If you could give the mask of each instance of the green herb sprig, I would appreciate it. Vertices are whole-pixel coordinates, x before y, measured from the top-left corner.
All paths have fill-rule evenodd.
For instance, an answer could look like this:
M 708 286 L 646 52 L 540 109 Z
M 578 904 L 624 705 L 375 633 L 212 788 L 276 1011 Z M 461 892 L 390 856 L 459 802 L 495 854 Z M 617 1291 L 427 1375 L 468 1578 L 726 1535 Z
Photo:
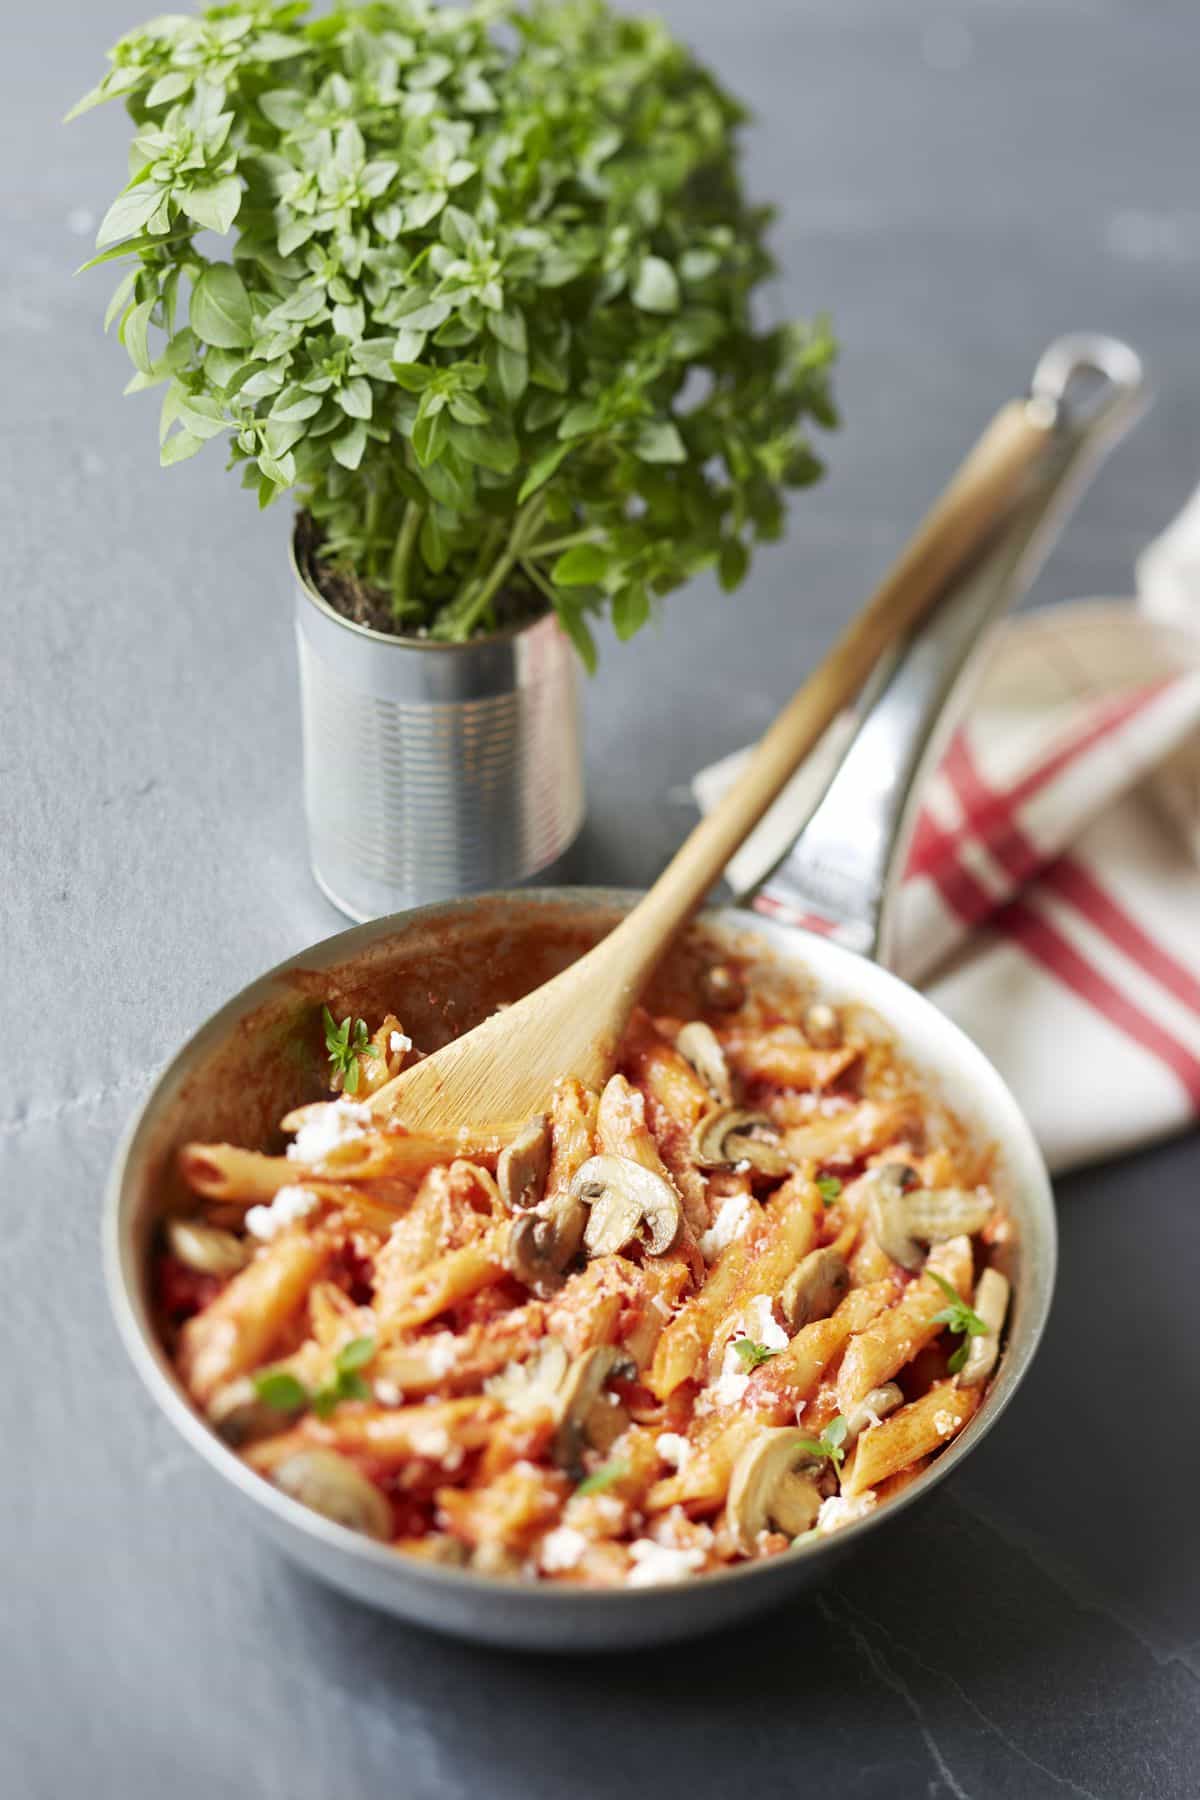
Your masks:
M 733 1348 L 748 1372 L 752 1371 L 779 1353 L 763 1344 L 747 1338 L 735 1341 Z
M 598 1468 L 579 1482 L 574 1491 L 577 1496 L 585 1496 L 605 1491 L 628 1473 L 628 1465 L 619 1460 L 612 1460 Z
M 353 1095 L 359 1090 L 361 1058 L 379 1054 L 371 1042 L 366 1022 L 360 1018 L 352 1021 L 348 1015 L 338 1026 L 327 1005 L 321 1009 L 328 1058 L 335 1076 L 340 1076 L 343 1093 Z
M 360 1373 L 376 1353 L 376 1340 L 372 1335 L 351 1340 L 336 1353 L 331 1376 L 316 1389 L 310 1390 L 290 1370 L 267 1369 L 254 1378 L 255 1392 L 265 1404 L 280 1412 L 293 1413 L 309 1408 L 322 1418 L 327 1418 L 342 1401 L 371 1399 L 371 1389 Z
M 554 608 L 589 666 L 596 656 L 588 617 L 607 610 L 622 640 L 641 628 L 662 596 L 708 567 L 730 591 L 745 578 L 753 545 L 782 535 L 785 495 L 822 473 L 806 428 L 837 424 L 828 381 L 835 348 L 826 322 L 759 328 L 752 301 L 774 269 L 765 241 L 770 214 L 743 194 L 736 143 L 745 112 L 656 18 L 635 19 L 599 0 L 485 0 L 447 8 L 413 0 L 337 1 L 314 18 L 305 0 L 235 0 L 156 18 L 116 43 L 106 75 L 74 110 L 121 98 L 134 123 L 130 178 L 102 220 L 92 264 L 127 263 L 107 311 L 135 368 L 127 392 L 162 386 L 161 462 L 173 466 L 221 437 L 261 506 L 290 491 L 318 527 L 321 557 L 389 598 L 396 629 L 459 642 L 498 623 L 501 603 Z
M 947 1368 L 950 1373 L 957 1374 L 965 1365 L 969 1353 L 970 1337 L 986 1335 L 989 1329 L 987 1323 L 963 1300 L 950 1282 L 938 1273 L 927 1268 L 926 1272 L 947 1296 L 949 1304 L 934 1315 L 932 1322 L 946 1325 L 949 1330 L 962 1336 L 962 1342 L 948 1359 Z
M 826 1207 L 831 1206 L 841 1195 L 843 1191 L 843 1182 L 836 1176 L 824 1176 L 817 1179 L 816 1186 Z
M 804 1440 L 803 1446 L 812 1455 L 826 1458 L 832 1462 L 835 1470 L 839 1472 L 846 1455 L 844 1446 L 848 1430 L 847 1420 L 839 1413 L 827 1425 L 819 1438 Z

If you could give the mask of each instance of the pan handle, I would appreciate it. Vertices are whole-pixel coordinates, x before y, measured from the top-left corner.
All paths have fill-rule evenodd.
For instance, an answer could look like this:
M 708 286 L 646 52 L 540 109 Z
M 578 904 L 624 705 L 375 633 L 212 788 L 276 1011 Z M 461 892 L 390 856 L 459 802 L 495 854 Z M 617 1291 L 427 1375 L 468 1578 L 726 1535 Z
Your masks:
M 888 966 L 894 954 L 894 902 L 914 826 L 924 777 L 935 764 L 970 694 L 970 674 L 991 628 L 1032 584 L 1075 502 L 1107 452 L 1143 409 L 1146 399 L 1142 361 L 1128 345 L 1103 335 L 1075 334 L 1053 342 L 1036 365 L 1026 404 L 1039 422 L 1054 426 L 1054 446 L 1024 497 L 979 557 L 948 585 L 944 595 L 903 643 L 876 671 L 860 699 L 836 765 L 793 843 L 751 894 L 741 897 L 763 912 L 815 923 L 858 952 Z

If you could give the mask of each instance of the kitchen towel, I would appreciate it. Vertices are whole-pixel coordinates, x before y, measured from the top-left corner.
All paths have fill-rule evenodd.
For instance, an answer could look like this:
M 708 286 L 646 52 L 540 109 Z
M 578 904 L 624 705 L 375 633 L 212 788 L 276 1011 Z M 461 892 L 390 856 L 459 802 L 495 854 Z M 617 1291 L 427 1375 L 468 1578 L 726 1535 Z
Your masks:
M 899 895 L 897 973 L 917 984 L 976 1041 L 1003 1074 L 1033 1126 L 1052 1171 L 1067 1169 L 1180 1131 L 1200 1116 L 1200 494 L 1139 562 L 1139 600 L 1073 602 L 1014 619 L 1000 631 L 975 688 L 972 704 L 928 785 Z M 728 868 L 734 891 L 748 892 L 776 862 L 823 783 L 840 734 L 833 730 Z M 692 789 L 701 810 L 709 811 L 745 757 L 740 751 L 696 775 Z M 766 882 L 753 905 L 775 917 L 789 918 L 790 907 Z

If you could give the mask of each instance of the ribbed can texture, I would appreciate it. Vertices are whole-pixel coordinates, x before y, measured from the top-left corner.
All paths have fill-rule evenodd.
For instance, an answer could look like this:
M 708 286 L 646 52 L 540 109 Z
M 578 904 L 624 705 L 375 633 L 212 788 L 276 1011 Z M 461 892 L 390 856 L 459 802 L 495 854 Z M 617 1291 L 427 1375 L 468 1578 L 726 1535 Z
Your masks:
M 554 616 L 545 617 L 520 630 L 459 646 L 388 637 L 343 620 L 298 575 L 296 613 L 304 751 L 305 799 L 313 873 L 324 892 L 347 916 L 362 921 L 429 901 L 518 884 L 558 860 L 583 823 L 584 796 L 577 668 L 573 650 Z

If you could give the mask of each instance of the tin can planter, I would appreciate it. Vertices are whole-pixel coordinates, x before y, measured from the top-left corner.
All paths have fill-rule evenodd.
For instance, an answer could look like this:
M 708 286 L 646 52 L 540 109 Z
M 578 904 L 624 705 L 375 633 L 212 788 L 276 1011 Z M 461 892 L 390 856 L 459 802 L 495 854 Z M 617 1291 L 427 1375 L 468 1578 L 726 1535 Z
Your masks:
M 553 864 L 575 839 L 584 818 L 584 790 L 577 665 L 573 650 L 554 615 L 462 645 L 394 637 L 343 618 L 316 592 L 298 543 L 293 550 L 303 738 L 305 803 L 313 874 L 322 891 L 344 913 L 358 922 L 447 897 L 517 885 Z

